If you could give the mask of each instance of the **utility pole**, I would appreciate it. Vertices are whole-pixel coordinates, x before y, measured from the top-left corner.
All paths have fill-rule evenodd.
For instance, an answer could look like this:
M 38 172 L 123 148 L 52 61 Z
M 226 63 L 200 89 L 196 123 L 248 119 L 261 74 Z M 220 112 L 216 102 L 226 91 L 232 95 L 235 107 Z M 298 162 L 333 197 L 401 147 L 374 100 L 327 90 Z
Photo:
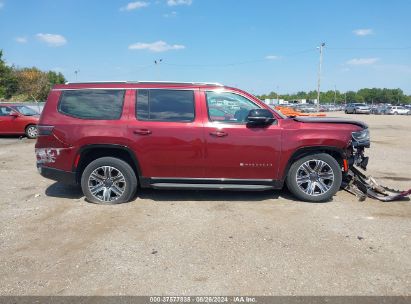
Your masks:
M 318 76 L 317 93 L 317 110 L 319 113 L 320 105 L 320 91 L 321 73 L 322 65 L 323 49 L 325 45 L 324 41 L 323 44 L 322 42 L 319 48 L 318 46 L 320 53 L 320 58 L 319 63 Z
M 336 84 L 334 87 L 334 106 L 336 103 Z
M 347 92 L 344 92 L 344 96 L 345 106 L 347 104 L 346 93 Z

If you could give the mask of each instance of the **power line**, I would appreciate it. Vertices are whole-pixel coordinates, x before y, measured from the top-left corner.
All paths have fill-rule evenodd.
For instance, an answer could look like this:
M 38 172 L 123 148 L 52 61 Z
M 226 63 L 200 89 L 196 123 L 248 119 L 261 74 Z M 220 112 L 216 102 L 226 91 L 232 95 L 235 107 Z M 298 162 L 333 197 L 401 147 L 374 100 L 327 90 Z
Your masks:
M 182 67 L 211 67 L 209 68 L 218 67 L 225 67 L 241 65 L 250 64 L 250 63 L 265 62 L 270 61 L 270 59 L 266 58 L 262 58 L 264 59 L 258 59 L 250 60 L 235 62 L 228 63 L 212 64 L 180 64 L 164 62 L 163 64 L 171 66 Z M 303 50 L 295 52 L 294 52 L 281 56 L 279 56 L 279 58 L 284 57 L 291 57 L 293 56 L 302 54 L 312 52 L 316 50 L 316 48 L 312 48 Z
M 409 47 L 327 47 L 327 50 L 406 50 L 411 49 L 411 46 L 407 46 Z

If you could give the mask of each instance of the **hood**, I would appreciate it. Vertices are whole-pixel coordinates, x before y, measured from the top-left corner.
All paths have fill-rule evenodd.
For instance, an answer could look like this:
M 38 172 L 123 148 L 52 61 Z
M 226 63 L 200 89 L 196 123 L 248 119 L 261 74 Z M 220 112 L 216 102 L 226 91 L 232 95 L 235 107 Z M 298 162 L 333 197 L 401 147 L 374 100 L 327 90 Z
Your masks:
M 351 124 L 359 126 L 365 129 L 369 127 L 366 123 L 359 121 L 348 119 L 339 118 L 325 117 L 304 117 L 298 116 L 293 118 L 296 121 L 306 123 L 326 123 L 347 124 Z

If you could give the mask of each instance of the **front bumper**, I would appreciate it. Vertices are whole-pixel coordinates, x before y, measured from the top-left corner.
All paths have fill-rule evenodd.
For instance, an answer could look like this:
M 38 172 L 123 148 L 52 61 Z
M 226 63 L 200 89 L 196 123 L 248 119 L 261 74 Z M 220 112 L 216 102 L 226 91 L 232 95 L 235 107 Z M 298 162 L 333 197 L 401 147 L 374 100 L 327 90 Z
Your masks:
M 359 114 L 370 114 L 371 110 L 367 109 L 356 109 L 355 112 Z
M 43 177 L 60 182 L 64 183 L 65 184 L 75 184 L 77 183 L 76 178 L 76 173 L 57 169 L 44 166 L 40 165 L 42 164 L 37 164 L 37 168 L 39 172 Z

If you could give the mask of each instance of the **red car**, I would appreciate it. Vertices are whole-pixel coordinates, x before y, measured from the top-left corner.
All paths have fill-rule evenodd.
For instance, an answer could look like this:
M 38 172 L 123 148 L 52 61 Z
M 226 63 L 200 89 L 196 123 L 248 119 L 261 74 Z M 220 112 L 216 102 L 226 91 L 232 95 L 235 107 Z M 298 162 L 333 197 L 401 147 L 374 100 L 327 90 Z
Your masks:
M 130 201 L 138 188 L 173 189 L 201 189 L 260 190 L 281 189 L 285 184 L 296 197 L 305 201 L 328 201 L 340 188 L 343 176 L 353 164 L 365 167 L 368 161 L 363 152 L 370 143 L 368 127 L 362 122 L 332 118 L 288 118 L 277 112 L 253 96 L 239 89 L 208 83 L 120 82 L 100 83 L 73 83 L 53 86 L 39 122 L 39 134 L 36 145 L 37 168 L 42 176 L 58 181 L 80 184 L 87 200 L 97 203 L 120 203 Z
M 0 103 L 0 135 L 25 135 L 29 138 L 37 138 L 37 126 L 39 119 L 39 113 L 30 108 L 26 106 L 21 104 L 9 103 Z

